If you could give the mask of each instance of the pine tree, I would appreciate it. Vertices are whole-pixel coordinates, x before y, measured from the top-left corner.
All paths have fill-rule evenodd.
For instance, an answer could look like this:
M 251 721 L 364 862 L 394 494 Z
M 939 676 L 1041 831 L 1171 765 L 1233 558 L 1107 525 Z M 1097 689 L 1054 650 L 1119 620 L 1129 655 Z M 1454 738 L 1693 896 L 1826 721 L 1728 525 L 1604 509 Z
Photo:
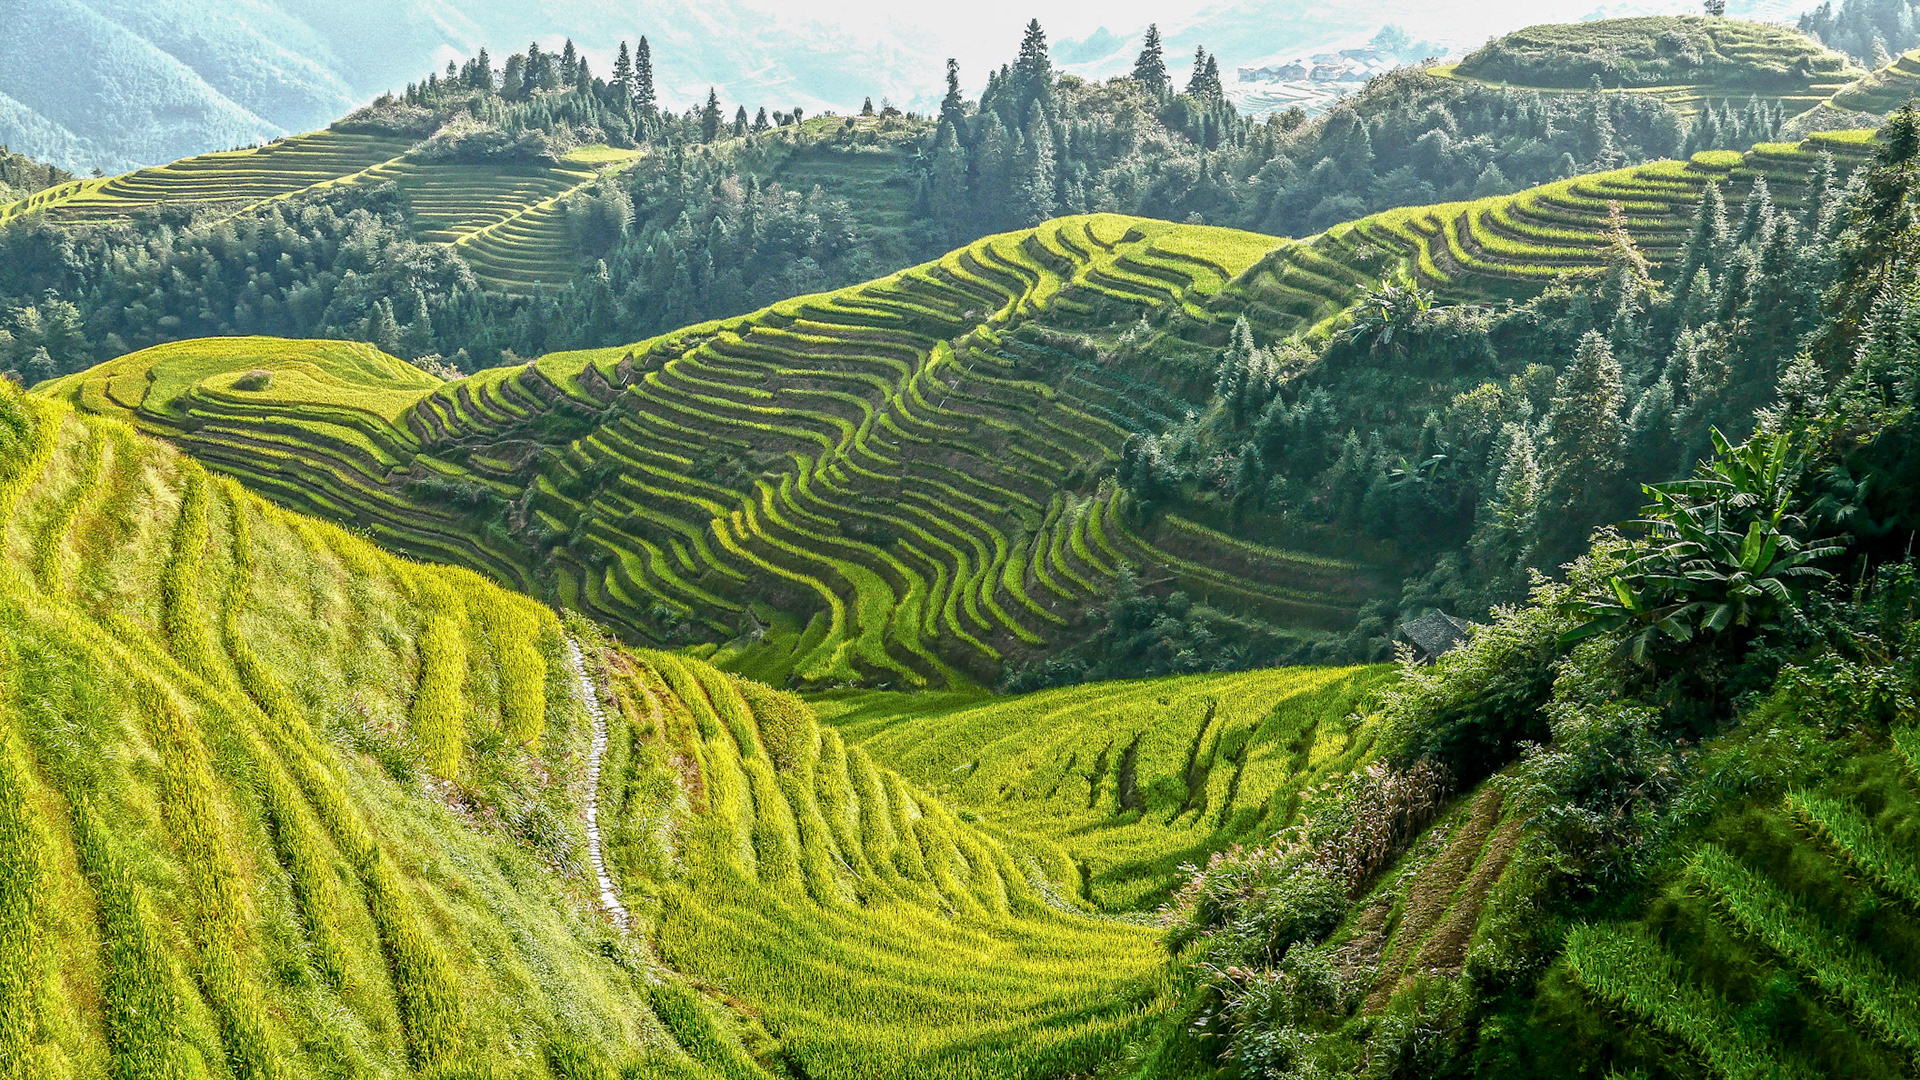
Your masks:
M 1774 225 L 1775 211 L 1764 175 L 1756 174 L 1743 207 L 1742 221 L 1736 240 L 1739 244 L 1756 243 L 1763 246 L 1771 237 Z
M 518 100 L 525 96 L 528 90 L 526 83 L 526 67 L 524 55 L 514 54 L 509 56 L 504 67 L 500 91 L 502 96 L 509 100 Z
M 1015 224 L 1009 203 L 1013 194 L 1013 174 L 1017 149 L 1014 138 L 1002 122 L 998 110 L 983 111 L 983 119 L 977 137 L 977 180 L 973 192 L 980 223 L 989 227 Z
M 756 133 L 764 132 L 770 129 L 771 125 L 765 106 L 761 106 L 758 110 L 751 129 Z
M 558 67 L 558 79 L 561 86 L 573 86 L 577 81 L 579 66 L 579 53 L 570 38 L 565 40 Z
M 401 350 L 400 329 L 391 302 L 383 297 L 376 302 L 373 313 L 368 317 L 366 333 L 367 340 L 381 350 L 390 354 L 398 354 Z
M 1572 362 L 1559 378 L 1544 424 L 1544 454 L 1553 494 L 1550 504 L 1576 534 L 1602 518 L 1616 478 L 1623 465 L 1625 388 L 1622 369 L 1605 337 L 1591 330 L 1581 339 Z M 1578 541 L 1579 535 L 1562 535 L 1562 542 Z
M 1204 94 L 1207 99 L 1215 103 L 1224 102 L 1225 94 L 1216 55 L 1208 54 L 1204 72 L 1205 81 Z M 1213 146 L 1213 140 L 1209 140 L 1208 145 Z
M 1205 87 L 1205 77 L 1207 53 L 1204 46 L 1198 46 L 1195 51 L 1192 70 L 1184 92 L 1190 97 L 1198 99 L 1204 97 Z
M 536 41 L 529 45 L 526 55 L 526 65 L 524 79 L 524 87 L 529 94 L 537 90 L 552 89 L 554 84 L 553 65 L 551 57 L 540 50 Z
M 1688 240 L 1683 251 L 1680 269 L 1676 276 L 1675 294 L 1672 306 L 1674 311 L 1685 313 L 1696 284 L 1706 279 L 1708 270 L 1717 272 L 1727 243 L 1729 228 L 1724 201 L 1717 182 L 1709 181 L 1703 190 L 1695 211 Z
M 1171 81 L 1165 62 L 1161 39 L 1156 24 L 1150 24 L 1145 36 L 1142 49 L 1136 61 L 1131 75 L 1132 79 L 1148 87 L 1158 96 L 1164 96 L 1168 91 Z
M 943 124 L 951 125 L 957 139 L 966 132 L 965 102 L 961 90 L 957 60 L 949 57 L 946 62 L 946 93 L 940 108 L 939 119 Z
M 701 126 L 703 142 L 712 143 L 718 138 L 722 117 L 721 109 L 715 89 L 710 87 L 709 94 L 701 113 Z
M 733 137 L 744 137 L 749 133 L 750 125 L 744 105 L 740 105 L 737 109 L 732 128 Z
M 621 40 L 617 55 L 612 68 L 612 84 L 620 93 L 622 102 L 630 105 L 633 91 L 634 69 L 631 53 L 627 41 Z
M 1023 224 L 1035 225 L 1052 217 L 1057 206 L 1055 172 L 1055 157 L 1050 130 L 1037 102 L 1030 106 L 1021 159 L 1021 180 L 1018 195 Z
M 492 92 L 495 88 L 491 58 L 484 47 L 479 50 L 474 62 L 471 83 L 476 88 L 488 92 Z
M 1053 83 L 1053 70 L 1045 34 L 1037 18 L 1031 20 L 1026 28 L 1014 68 L 1014 80 L 1019 111 L 1013 115 L 1016 120 L 1024 114 L 1028 105 L 1050 94 Z
M 864 98 L 861 110 L 860 115 L 864 117 L 871 117 L 875 115 L 874 107 L 870 95 Z
M 632 92 L 632 104 L 637 114 L 646 119 L 651 119 L 657 108 L 650 46 L 646 36 L 639 39 L 634 58 L 634 74 Z
M 946 230 L 948 242 L 958 242 L 968 218 L 968 165 L 966 152 L 959 142 L 956 125 L 944 119 L 939 126 L 931 174 L 930 207 L 935 221 Z

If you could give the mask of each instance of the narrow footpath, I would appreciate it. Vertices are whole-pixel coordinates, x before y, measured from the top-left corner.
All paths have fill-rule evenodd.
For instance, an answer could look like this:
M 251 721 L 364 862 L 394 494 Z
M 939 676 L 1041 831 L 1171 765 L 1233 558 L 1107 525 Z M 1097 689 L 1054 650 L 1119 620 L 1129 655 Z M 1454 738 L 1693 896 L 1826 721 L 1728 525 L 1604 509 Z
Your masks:
M 607 743 L 607 725 L 597 693 L 588 675 L 578 642 L 569 636 L 567 643 L 571 664 L 577 680 L 579 692 L 592 720 L 593 734 L 589 755 L 587 776 L 589 789 L 586 805 L 586 828 L 589 844 L 589 859 L 595 874 L 601 907 L 622 930 L 630 929 L 630 915 L 621 902 L 605 865 L 598 816 L 598 802 L 601 767 Z

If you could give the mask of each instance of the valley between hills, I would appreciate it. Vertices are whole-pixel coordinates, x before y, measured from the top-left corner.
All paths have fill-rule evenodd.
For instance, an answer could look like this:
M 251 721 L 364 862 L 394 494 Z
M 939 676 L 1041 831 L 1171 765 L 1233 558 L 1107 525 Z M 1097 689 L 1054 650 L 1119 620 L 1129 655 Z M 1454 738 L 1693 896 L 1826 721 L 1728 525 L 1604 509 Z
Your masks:
M 572 50 L 470 58 L 314 132 L 109 178 L 0 159 L 19 200 L 1 207 L 0 496 L 0 1079 L 997 1080 L 1372 1077 L 1901 1078 L 1920 1062 L 1920 691 L 1911 536 L 1919 526 L 1920 50 L 1870 65 L 1801 31 L 1707 15 L 1533 26 L 1466 56 L 1386 75 L 1325 116 L 1240 117 L 1201 58 L 1181 89 L 1151 35 L 1132 76 L 1098 84 L 1054 72 L 1038 20 L 976 100 L 953 88 L 939 115 L 663 107 L 644 40 L 604 79 Z

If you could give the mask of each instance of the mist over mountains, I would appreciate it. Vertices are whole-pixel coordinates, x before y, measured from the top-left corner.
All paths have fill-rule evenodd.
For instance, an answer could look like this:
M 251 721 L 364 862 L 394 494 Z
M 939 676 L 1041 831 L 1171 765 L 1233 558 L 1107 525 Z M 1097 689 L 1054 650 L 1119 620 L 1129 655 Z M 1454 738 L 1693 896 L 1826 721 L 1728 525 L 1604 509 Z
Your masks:
M 323 126 L 355 106 L 484 46 L 499 57 L 538 39 L 545 47 L 570 37 L 603 75 L 619 40 L 649 36 L 664 103 L 682 108 L 716 85 L 724 101 L 849 112 L 866 97 L 929 110 L 941 92 L 944 58 L 959 56 L 966 85 L 976 89 L 988 69 L 1010 57 L 1024 19 L 1037 15 L 1055 40 L 1063 70 L 1102 79 L 1127 69 L 1144 23 L 1158 19 L 1174 59 L 1203 44 L 1226 64 L 1365 40 L 1387 22 L 1405 27 L 1417 37 L 1458 47 L 1541 18 L 1580 18 L 1592 8 L 1590 0 L 1547 5 L 1434 5 L 1404 0 L 1373 0 L 1359 8 L 1233 0 L 1182 10 L 1126 0 L 1093 13 L 992 3 L 965 13 L 886 13 L 850 8 L 760 5 L 748 0 L 571 1 L 533 4 L 480 0 L 15 0 L 8 15 L 14 38 L 28 47 L 0 50 L 0 144 L 76 172 L 117 172 Z M 1733 3 L 1733 14 L 1775 19 L 1790 18 L 1793 0 Z M 1692 3 L 1658 0 L 1608 7 L 1609 14 L 1692 10 Z

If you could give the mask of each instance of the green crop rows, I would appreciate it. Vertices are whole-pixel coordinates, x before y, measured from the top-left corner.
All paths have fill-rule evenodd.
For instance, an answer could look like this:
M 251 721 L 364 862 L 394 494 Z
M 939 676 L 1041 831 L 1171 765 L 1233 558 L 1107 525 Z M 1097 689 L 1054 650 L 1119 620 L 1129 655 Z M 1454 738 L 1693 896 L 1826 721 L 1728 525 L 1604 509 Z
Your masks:
M 1894 732 L 1894 752 L 1862 755 L 1850 774 L 1829 790 L 1796 792 L 1775 808 L 1750 811 L 1698 848 L 1669 893 L 1638 924 L 1598 924 L 1577 928 L 1567 943 L 1567 966 L 1576 983 L 1609 1007 L 1661 1030 L 1717 1076 L 1758 1078 L 1827 1075 L 1846 1069 L 1867 1074 L 1910 1075 L 1920 1056 L 1920 985 L 1910 924 L 1911 906 L 1920 895 L 1920 865 L 1909 839 L 1920 810 L 1913 788 L 1920 779 L 1907 752 L 1920 749 L 1920 735 L 1910 728 Z M 1789 1024 L 1764 1020 L 1768 996 L 1785 985 L 1805 986 L 1808 998 Z
M 530 768 L 565 785 L 592 734 L 579 702 L 548 673 L 567 656 L 554 614 L 463 571 L 410 564 L 330 525 L 290 515 L 115 421 L 78 416 L 61 404 L 0 391 L 0 420 L 28 437 L 0 457 L 0 1077 L 417 1075 L 485 1070 L 500 1077 L 549 1077 L 549 1060 L 623 1065 L 629 1077 L 763 1079 L 764 1073 L 725 1068 L 743 1058 L 734 1020 L 656 965 L 644 978 L 607 958 L 604 935 L 549 865 L 474 808 L 501 776 Z M 543 827 L 578 837 L 578 816 L 563 813 Z M 556 858 L 579 859 L 574 840 L 562 840 Z
M 1013 835 L 952 809 L 816 718 L 808 704 L 682 656 L 644 652 L 619 668 L 613 687 L 620 706 L 613 744 L 629 778 L 649 775 L 637 765 L 677 757 L 698 811 L 671 843 L 683 873 L 659 885 L 650 870 L 664 855 L 658 830 L 630 821 L 615 838 L 614 856 L 630 894 L 658 891 L 662 951 L 675 967 L 725 988 L 766 1022 L 791 1060 L 812 1077 L 1036 1078 L 1090 1073 L 1124 1051 L 1170 1003 L 1164 963 L 1153 928 L 1126 920 L 1087 917 L 1059 898 L 1075 879 L 1071 862 L 1046 838 Z M 631 778 L 608 794 L 618 803 L 636 799 Z M 1201 679 L 1220 693 L 1245 690 Z
M 1094 215 L 985 239 L 942 259 L 850 290 L 794 299 L 753 315 L 697 326 L 626 348 L 558 355 L 442 385 L 356 347 L 249 339 L 168 346 L 127 357 L 56 385 L 50 392 L 172 438 L 204 461 L 297 508 L 363 526 L 377 538 L 423 557 L 463 563 L 653 640 L 676 634 L 727 642 L 713 658 L 730 668 L 815 684 L 856 681 L 917 685 L 982 674 L 1080 617 L 1125 562 L 1220 603 L 1254 607 L 1305 634 L 1341 629 L 1379 585 L 1366 567 L 1273 551 L 1233 556 L 1251 575 L 1206 565 L 1206 543 L 1181 543 L 1179 556 L 1131 530 L 1118 493 L 1082 481 L 1107 469 L 1128 433 L 1191 407 L 1173 394 L 1021 332 L 1032 319 L 1125 326 L 1143 311 L 1164 312 L 1173 333 L 1217 341 L 1233 308 L 1216 307 L 1276 242 L 1249 233 Z M 499 526 L 509 506 L 526 521 L 519 536 Z
M 1257 841 L 1289 825 L 1302 793 L 1331 775 L 1343 775 L 1368 757 L 1373 729 L 1352 712 L 1387 670 L 1323 668 L 1099 684 L 999 699 L 964 694 L 920 695 L 867 691 L 831 695 L 815 704 L 822 717 L 851 747 L 898 771 L 924 789 L 975 809 L 983 824 L 1031 849 L 1049 874 L 1075 883 L 1071 901 L 1109 912 L 1139 911 L 1158 904 L 1182 863 L 1203 864 L 1209 855 L 1239 841 Z
M 1913 50 L 1903 54 L 1892 62 L 1835 94 L 1829 103 L 1835 108 L 1851 112 L 1884 113 L 1897 109 L 1920 90 L 1920 50 Z
M 1364 266 L 1367 249 L 1391 252 L 1424 285 L 1451 299 L 1474 300 L 1526 295 L 1561 274 L 1596 272 L 1605 265 L 1609 215 L 1617 208 L 1628 235 L 1659 271 L 1677 256 L 1703 189 L 1710 183 L 1721 184 L 1723 197 L 1737 206 L 1757 177 L 1765 177 L 1775 202 L 1795 206 L 1822 154 L 1831 154 L 1842 176 L 1868 158 L 1870 141 L 1846 132 L 1816 135 L 1798 144 L 1763 144 L 1744 154 L 1727 151 L 1703 152 L 1687 163 L 1667 161 L 1560 181 L 1518 193 L 1466 202 L 1391 210 L 1342 225 L 1295 248 L 1282 248 L 1255 269 L 1249 316 L 1286 325 L 1336 316 L 1358 292 L 1364 281 L 1336 274 L 1335 268 Z
M 1429 69 L 1436 75 L 1532 89 L 1544 93 L 1584 93 L 1596 77 L 1607 90 L 1657 95 L 1687 113 L 1697 112 L 1713 101 L 1745 102 L 1752 95 L 1795 115 L 1822 103 L 1862 73 L 1850 60 L 1785 27 L 1727 19 L 1654 17 L 1530 27 L 1508 35 L 1454 64 Z
M 294 136 L 258 148 L 202 155 L 112 178 L 75 181 L 0 208 L 0 224 L 21 214 L 40 213 L 52 221 L 74 223 L 119 219 L 160 205 L 209 202 L 242 211 L 282 197 L 341 184 L 394 184 L 421 239 L 458 246 L 484 284 L 503 293 L 530 294 L 568 283 L 579 263 L 561 207 L 562 200 L 639 159 L 639 152 L 587 146 L 556 162 L 451 163 L 420 160 L 409 155 L 414 139 L 327 130 Z

